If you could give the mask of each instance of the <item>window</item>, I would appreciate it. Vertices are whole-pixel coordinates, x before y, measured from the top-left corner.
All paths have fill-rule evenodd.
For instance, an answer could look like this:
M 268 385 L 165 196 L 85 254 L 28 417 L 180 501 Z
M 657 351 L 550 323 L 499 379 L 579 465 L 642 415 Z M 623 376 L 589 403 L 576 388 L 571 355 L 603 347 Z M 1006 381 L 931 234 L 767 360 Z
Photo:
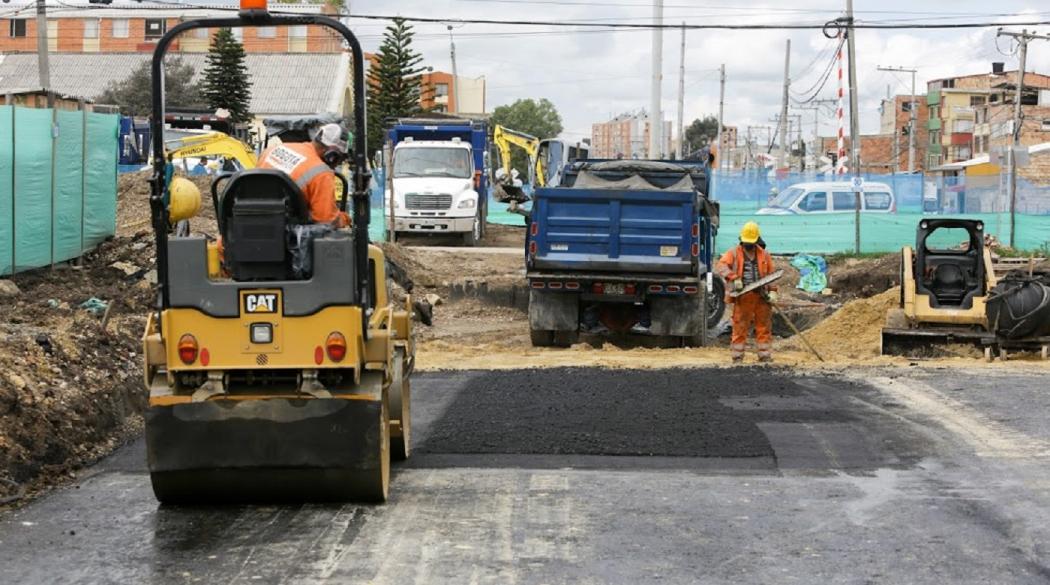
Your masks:
M 269 39 L 276 38 L 276 27 L 261 27 L 257 29 L 257 37 Z
M 204 28 L 199 28 L 192 31 L 193 38 L 200 39 L 210 39 L 210 29 L 206 27 Z
M 986 96 L 970 96 L 970 103 L 971 107 L 982 106 L 986 103 Z
M 928 108 L 928 117 L 932 119 L 933 118 L 938 118 L 939 116 L 940 107 L 936 105 L 930 105 Z
M 937 167 L 941 165 L 941 156 L 937 154 L 929 154 L 927 162 L 928 167 L 932 168 Z
M 823 192 L 811 192 L 802 201 L 799 206 L 799 209 L 805 211 L 827 211 L 827 193 Z
M 974 130 L 974 121 L 970 120 L 956 119 L 953 124 L 953 131 L 956 133 L 972 133 Z
M 99 35 L 99 21 L 96 19 L 84 19 L 84 33 L 83 37 L 86 39 L 97 39 Z
M 941 143 L 940 130 L 929 130 L 929 143 L 932 145 L 937 145 Z
M 856 197 L 854 192 L 833 192 L 833 211 L 851 211 L 856 209 Z
M 435 86 L 435 97 L 447 97 L 449 94 L 449 85 L 445 83 L 436 83 Z
M 155 40 L 161 38 L 166 31 L 166 19 L 145 19 L 145 40 Z
M 244 29 L 240 27 L 234 27 L 231 29 L 234 38 L 239 42 L 243 42 L 244 36 Z
M 891 209 L 891 194 L 884 192 L 866 192 L 863 194 L 864 198 L 864 209 L 875 211 L 883 211 Z
M 112 19 L 113 30 L 112 33 L 113 38 L 129 38 L 129 19 Z
M 296 26 L 291 26 L 289 32 L 290 38 L 299 39 L 305 39 L 307 36 L 307 26 L 303 25 L 298 25 Z
M 9 36 L 12 38 L 22 38 L 26 36 L 26 19 L 10 19 Z

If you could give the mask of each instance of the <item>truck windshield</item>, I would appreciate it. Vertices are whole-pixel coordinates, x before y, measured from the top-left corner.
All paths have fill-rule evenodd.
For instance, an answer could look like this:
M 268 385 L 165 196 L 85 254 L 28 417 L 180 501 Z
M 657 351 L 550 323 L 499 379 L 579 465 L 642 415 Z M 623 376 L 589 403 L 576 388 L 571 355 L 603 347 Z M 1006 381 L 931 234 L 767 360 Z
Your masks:
M 804 191 L 802 188 L 789 188 L 777 196 L 773 201 L 769 203 L 769 207 L 786 208 L 790 208 Z
M 439 148 L 405 148 L 397 151 L 393 164 L 393 178 L 414 177 L 428 177 L 433 176 L 440 177 L 471 178 L 470 152 L 463 148 Z

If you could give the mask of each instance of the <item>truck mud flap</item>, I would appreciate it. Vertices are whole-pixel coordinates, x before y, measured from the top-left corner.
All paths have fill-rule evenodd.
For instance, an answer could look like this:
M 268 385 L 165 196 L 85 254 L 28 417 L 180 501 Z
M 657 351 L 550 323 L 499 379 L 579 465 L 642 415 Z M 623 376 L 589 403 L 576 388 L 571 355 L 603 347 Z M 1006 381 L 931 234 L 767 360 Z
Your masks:
M 558 293 L 530 290 L 529 303 L 529 317 L 530 329 L 546 331 L 577 331 L 579 327 L 579 295 L 572 293 Z
M 650 297 L 649 301 L 651 324 L 650 331 L 655 335 L 663 335 L 689 337 L 702 335 L 704 331 L 704 312 L 701 308 L 701 295 L 688 295 L 677 297 Z

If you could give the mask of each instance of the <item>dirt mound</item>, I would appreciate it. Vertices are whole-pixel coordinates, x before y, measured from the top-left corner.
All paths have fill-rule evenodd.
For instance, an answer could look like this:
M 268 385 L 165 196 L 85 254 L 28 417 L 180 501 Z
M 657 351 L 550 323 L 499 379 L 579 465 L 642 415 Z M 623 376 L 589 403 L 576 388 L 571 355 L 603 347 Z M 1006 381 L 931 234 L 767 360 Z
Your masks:
M 33 487 L 46 485 L 107 453 L 140 423 L 138 416 L 146 404 L 141 379 L 141 335 L 152 294 L 148 283 L 154 262 L 152 240 L 145 234 L 136 237 L 111 239 L 83 257 L 80 265 L 41 269 L 16 275 L 12 279 L 22 292 L 0 304 L 0 406 L 0 477 Z M 11 493 L 10 486 L 0 485 L 0 499 Z M 106 306 L 109 312 L 105 330 L 101 329 Z
M 870 298 L 853 300 L 847 303 L 822 322 L 805 332 L 805 337 L 826 359 L 875 357 L 879 354 L 881 331 L 888 310 L 897 306 L 899 302 L 899 288 L 895 287 Z M 780 347 L 801 350 L 806 349 L 801 340 L 790 338 L 778 344 Z
M 874 258 L 851 258 L 831 261 L 828 271 L 829 286 L 837 296 L 851 298 L 865 298 L 878 295 L 890 288 L 900 285 L 900 254 L 890 254 Z

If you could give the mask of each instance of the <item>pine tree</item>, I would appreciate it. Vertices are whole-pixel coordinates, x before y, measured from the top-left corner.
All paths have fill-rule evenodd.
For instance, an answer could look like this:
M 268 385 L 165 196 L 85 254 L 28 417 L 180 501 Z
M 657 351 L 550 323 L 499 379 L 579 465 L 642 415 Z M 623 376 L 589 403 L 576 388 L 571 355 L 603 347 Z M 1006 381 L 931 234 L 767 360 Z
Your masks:
M 371 150 L 382 148 L 386 120 L 390 118 L 415 116 L 421 113 L 422 72 L 427 69 L 420 64 L 424 58 L 411 47 L 414 31 L 401 19 L 394 19 L 392 24 L 386 29 L 382 43 L 369 70 L 368 81 L 368 145 Z
M 231 28 L 222 28 L 216 34 L 207 56 L 207 65 L 204 72 L 203 88 L 202 92 L 210 108 L 215 109 L 222 108 L 228 110 L 232 121 L 237 122 L 245 122 L 251 119 L 250 110 L 251 84 L 245 63 L 245 52 L 243 46 L 234 36 Z

